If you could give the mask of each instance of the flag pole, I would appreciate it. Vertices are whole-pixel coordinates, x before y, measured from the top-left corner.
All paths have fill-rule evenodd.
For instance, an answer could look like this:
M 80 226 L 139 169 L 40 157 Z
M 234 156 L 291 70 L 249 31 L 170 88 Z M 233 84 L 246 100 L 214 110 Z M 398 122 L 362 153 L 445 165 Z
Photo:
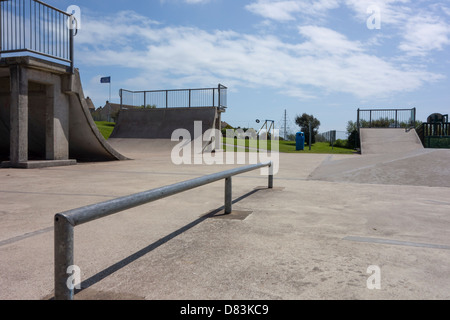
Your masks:
M 108 122 L 111 122 L 111 81 L 109 81 L 109 109 Z
M 109 106 L 108 113 L 108 122 L 112 121 L 111 120 L 111 76 L 107 77 L 104 77 L 100 79 L 100 82 L 103 83 L 109 83 L 109 98 L 108 102 Z

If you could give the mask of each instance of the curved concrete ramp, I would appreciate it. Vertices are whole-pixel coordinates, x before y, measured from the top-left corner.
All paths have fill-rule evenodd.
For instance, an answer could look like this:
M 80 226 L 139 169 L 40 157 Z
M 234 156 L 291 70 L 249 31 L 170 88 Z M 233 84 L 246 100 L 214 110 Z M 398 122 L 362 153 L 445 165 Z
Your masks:
M 90 113 L 82 88 L 79 72 L 75 69 L 75 73 L 72 77 L 72 81 L 70 93 L 70 124 L 69 149 L 70 157 L 79 161 L 97 161 L 120 160 L 126 160 L 127 158 L 112 147 L 103 137 L 97 127 Z
M 200 108 L 177 108 L 155 109 L 125 109 L 120 111 L 118 122 L 108 141 L 114 148 L 125 154 L 140 153 L 168 153 L 180 142 L 171 140 L 173 132 L 178 129 L 184 129 L 189 135 L 191 141 L 202 139 L 203 134 L 208 130 L 216 128 L 220 118 L 219 110 L 215 107 L 204 107 Z M 201 141 L 202 150 L 207 147 L 209 143 Z M 195 122 L 201 122 L 201 126 L 195 129 Z
M 135 109 L 121 110 L 118 121 L 113 132 L 109 139 L 114 139 L 118 138 L 125 139 L 171 139 L 173 132 L 178 129 L 187 129 L 193 139 L 197 138 L 207 130 L 215 127 L 217 115 L 217 108 L 213 107 L 205 108 L 178 108 L 156 109 Z M 201 132 L 194 132 L 194 121 L 202 121 L 202 127 Z
M 363 155 L 372 154 L 382 154 L 403 153 L 424 148 L 414 128 L 410 130 L 392 128 L 360 128 L 361 152 Z
M 133 158 L 133 155 L 140 154 L 170 154 L 171 150 L 180 142 L 176 142 L 166 139 L 128 139 L 117 138 L 108 140 L 109 144 L 116 150 Z
M 2 166 L 9 167 L 27 168 L 66 165 L 74 164 L 78 161 L 100 161 L 123 160 L 128 159 L 112 148 L 100 133 L 91 115 L 84 95 L 79 73 L 76 68 L 73 74 L 67 71 L 67 66 L 33 57 L 11 57 L 0 59 L 0 159 Z

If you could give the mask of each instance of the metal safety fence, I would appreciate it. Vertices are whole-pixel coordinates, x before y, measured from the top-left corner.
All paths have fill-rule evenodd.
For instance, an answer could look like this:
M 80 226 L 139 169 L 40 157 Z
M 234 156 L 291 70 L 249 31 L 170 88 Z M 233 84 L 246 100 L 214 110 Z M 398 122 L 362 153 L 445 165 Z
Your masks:
M 332 143 L 336 142 L 338 140 L 344 140 L 348 139 L 349 135 L 349 133 L 345 131 L 343 131 L 331 130 L 331 131 L 320 133 L 316 136 L 316 141 L 324 141 Z
M 209 107 L 227 108 L 227 87 L 219 84 L 217 88 L 182 89 L 168 90 L 138 91 L 133 91 L 122 89 L 120 91 L 121 108 L 125 108 L 128 106 L 143 108 L 162 108 Z
M 73 41 L 75 33 L 77 29 L 75 16 L 67 13 L 42 2 L 37 0 L 0 0 L 0 57 L 16 56 L 25 54 L 30 55 L 36 55 L 41 57 L 55 59 L 69 64 L 72 72 L 73 70 L 74 54 L 74 45 Z
M 358 109 L 357 122 L 358 128 L 414 128 L 416 124 L 416 107 L 411 109 Z

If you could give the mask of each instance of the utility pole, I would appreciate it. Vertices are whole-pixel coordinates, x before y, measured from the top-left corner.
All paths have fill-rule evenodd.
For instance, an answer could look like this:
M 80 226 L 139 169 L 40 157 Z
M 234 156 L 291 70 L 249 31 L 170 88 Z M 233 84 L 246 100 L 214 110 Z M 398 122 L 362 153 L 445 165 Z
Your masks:
M 285 108 L 284 123 L 284 139 L 286 142 L 287 138 L 287 111 Z
M 311 120 L 309 123 L 309 149 L 311 152 L 312 137 L 312 133 Z

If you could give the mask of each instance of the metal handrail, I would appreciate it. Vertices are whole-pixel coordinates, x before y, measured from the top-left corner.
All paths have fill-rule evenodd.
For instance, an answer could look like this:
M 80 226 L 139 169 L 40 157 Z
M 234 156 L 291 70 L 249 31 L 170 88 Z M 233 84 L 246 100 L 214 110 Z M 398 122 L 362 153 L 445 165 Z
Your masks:
M 225 214 L 230 214 L 232 211 L 232 177 L 244 173 L 266 167 L 269 167 L 268 181 L 268 188 L 273 189 L 273 162 L 267 162 L 229 170 L 200 177 L 194 179 L 155 189 L 99 203 L 60 213 L 55 215 L 54 226 L 54 244 L 55 300 L 73 300 L 74 294 L 74 289 L 68 286 L 67 282 L 69 278 L 68 272 L 68 268 L 74 266 L 74 227 L 83 224 L 129 209 L 171 196 L 182 192 L 225 179 Z

